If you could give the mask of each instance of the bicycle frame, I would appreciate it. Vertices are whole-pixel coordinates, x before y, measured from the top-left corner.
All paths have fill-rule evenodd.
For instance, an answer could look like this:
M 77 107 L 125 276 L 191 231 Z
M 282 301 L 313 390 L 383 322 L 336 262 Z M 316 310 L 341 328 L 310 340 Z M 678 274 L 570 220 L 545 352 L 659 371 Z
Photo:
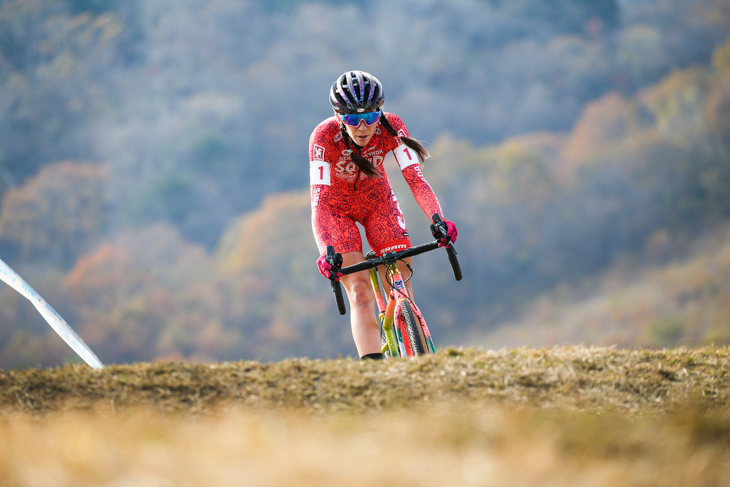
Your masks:
M 398 261 L 442 247 L 445 248 L 456 281 L 463 279 L 453 242 L 441 243 L 446 234 L 446 227 L 437 213 L 431 217 L 433 222 L 431 229 L 436 241 L 396 252 L 389 252 L 379 257 L 367 257 L 365 261 L 342 268 L 342 255 L 336 252 L 332 245 L 326 247 L 326 260 L 331 266 L 331 275 L 345 275 L 366 270 L 370 271 L 370 278 L 378 309 L 378 315 L 386 341 L 381 351 L 388 351 L 392 357 L 415 356 L 408 330 L 412 333 L 417 333 L 419 338 L 423 335 L 423 340 L 416 344 L 417 353 L 434 353 L 435 349 L 430 333 L 422 314 L 409 295 L 405 283 L 397 265 Z M 332 288 L 340 315 L 347 314 L 341 286 L 338 278 L 330 277 Z M 385 277 L 392 277 L 391 289 L 386 303 L 383 297 L 377 267 L 381 265 L 385 267 Z M 420 328 L 420 332 L 415 328 Z
M 396 261 L 386 265 L 386 275 L 390 274 L 392 278 L 392 286 L 386 302 L 383 298 L 378 271 L 374 268 L 369 269 L 370 279 L 376 299 L 379 320 L 386 340 L 381 351 L 385 354 L 386 350 L 390 352 L 391 357 L 401 357 L 414 355 L 408 334 L 405 328 L 405 323 L 400 314 L 400 303 L 408 300 L 420 323 L 429 353 L 435 353 L 435 347 L 425 320 L 417 306 L 410 298 L 401 273 L 398 268 Z

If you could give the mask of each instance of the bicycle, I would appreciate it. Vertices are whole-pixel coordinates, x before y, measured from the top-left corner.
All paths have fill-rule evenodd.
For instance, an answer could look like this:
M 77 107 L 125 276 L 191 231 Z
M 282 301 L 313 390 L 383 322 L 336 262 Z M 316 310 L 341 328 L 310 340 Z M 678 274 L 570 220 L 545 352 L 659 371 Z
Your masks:
M 438 213 L 432 217 L 431 229 L 437 241 L 409 248 L 398 252 L 389 252 L 378 257 L 371 250 L 364 261 L 341 269 L 342 257 L 332 246 L 327 246 L 326 259 L 332 267 L 333 276 L 338 272 L 347 275 L 369 269 L 370 279 L 378 308 L 378 319 L 381 331 L 382 351 L 384 357 L 412 357 L 435 352 L 434 344 L 424 317 L 419 309 L 408 294 L 405 283 L 413 277 L 413 270 L 408 266 L 411 273 L 405 281 L 397 265 L 398 261 L 436 249 L 440 247 L 439 240 L 446 236 L 446 228 Z M 445 247 L 454 276 L 458 282 L 463 278 L 453 243 L 448 242 Z M 332 288 L 340 315 L 346 315 L 346 310 L 341 285 L 338 280 L 331 280 Z M 383 264 L 386 268 L 385 277 L 391 289 L 388 298 L 384 300 L 377 268 Z

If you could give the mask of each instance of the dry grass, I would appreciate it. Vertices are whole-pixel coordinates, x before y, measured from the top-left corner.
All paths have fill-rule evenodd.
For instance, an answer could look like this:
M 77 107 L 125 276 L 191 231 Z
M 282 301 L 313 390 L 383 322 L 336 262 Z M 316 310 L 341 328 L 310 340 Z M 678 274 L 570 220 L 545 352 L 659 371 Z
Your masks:
M 522 349 L 498 351 L 446 350 L 426 359 L 362 363 L 348 359 L 325 361 L 293 360 L 267 364 L 252 362 L 216 364 L 134 364 L 97 371 L 78 365 L 46 370 L 0 371 L 0 486 L 136 486 L 341 485 L 647 486 L 730 485 L 730 350 L 726 348 L 647 350 L 565 347 L 551 349 Z

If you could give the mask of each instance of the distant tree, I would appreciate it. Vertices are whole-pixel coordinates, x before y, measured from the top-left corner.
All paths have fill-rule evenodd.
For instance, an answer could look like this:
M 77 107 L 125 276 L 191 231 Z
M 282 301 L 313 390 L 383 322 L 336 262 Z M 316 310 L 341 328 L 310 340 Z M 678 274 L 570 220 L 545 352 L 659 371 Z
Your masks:
M 668 47 L 660 27 L 643 24 L 627 27 L 619 35 L 617 61 L 631 77 L 635 86 L 646 86 L 657 82 L 666 72 L 668 67 L 671 63 L 671 55 L 668 51 Z
M 101 114 L 111 100 L 110 91 L 113 84 L 110 74 L 129 40 L 119 19 L 110 14 L 94 18 L 90 13 L 74 16 L 66 0 L 28 0 L 19 2 L 0 2 L 0 9 L 0 148 L 0 192 L 5 186 L 19 184 L 27 177 L 37 172 L 39 167 L 52 161 L 67 159 L 98 160 L 91 144 L 95 127 L 89 122 Z
M 121 235 L 113 242 L 103 244 L 94 251 L 82 257 L 66 277 L 65 285 L 74 302 L 82 322 L 79 331 L 103 361 L 114 363 L 167 358 L 196 358 L 201 360 L 238 357 L 236 347 L 240 345 L 240 337 L 224 329 L 221 320 L 221 289 L 215 267 L 203 248 L 185 241 L 169 225 L 159 224 Z
M 667 135 L 682 138 L 691 138 L 696 137 L 698 133 L 705 130 L 703 116 L 704 101 L 707 95 L 709 77 L 706 69 L 695 68 L 676 71 L 663 79 L 658 83 L 642 91 L 639 98 L 653 116 L 657 129 Z
M 713 69 L 711 85 L 705 102 L 704 111 L 709 131 L 714 134 L 730 149 L 730 42 L 727 42 L 716 50 L 713 57 Z
M 593 165 L 597 155 L 621 143 L 627 136 L 631 135 L 632 129 L 638 128 L 638 121 L 634 114 L 636 110 L 632 102 L 616 94 L 610 94 L 588 105 L 575 125 L 561 153 L 561 161 L 558 168 L 558 175 L 565 181 L 570 181 L 580 167 Z
M 233 287 L 231 321 L 242 325 L 251 353 L 266 359 L 281 358 L 288 355 L 333 356 L 353 350 L 349 328 L 336 312 L 328 281 L 321 278 L 314 263 L 317 253 L 312 234 L 309 191 L 286 193 L 268 197 L 257 211 L 244 215 L 227 230 L 216 252 L 217 263 Z
M 0 213 L 0 241 L 12 249 L 17 259 L 41 259 L 47 263 L 52 263 L 63 268 L 69 268 L 80 254 L 98 243 L 106 229 L 108 210 L 108 182 L 105 169 L 97 164 L 64 161 L 53 165 L 45 165 L 39 173 L 22 186 L 8 190 L 4 196 Z

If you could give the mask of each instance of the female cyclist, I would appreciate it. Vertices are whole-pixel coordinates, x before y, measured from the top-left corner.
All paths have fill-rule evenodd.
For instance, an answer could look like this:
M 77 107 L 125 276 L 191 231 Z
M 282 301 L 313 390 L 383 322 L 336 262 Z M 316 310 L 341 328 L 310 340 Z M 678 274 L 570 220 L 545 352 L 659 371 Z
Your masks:
M 325 259 L 326 246 L 331 245 L 343 256 L 342 268 L 364 260 L 362 241 L 356 222 L 362 224 L 370 248 L 378 254 L 405 249 L 411 246 L 403 215 L 382 164 L 386 155 L 392 152 L 416 200 L 430 221 L 433 214 L 439 214 L 446 224 L 448 237 L 441 242 L 456 241 L 457 234 L 456 225 L 445 219 L 438 201 L 421 170 L 421 164 L 429 155 L 424 146 L 410 137 L 403 121 L 396 115 L 380 111 L 384 101 L 383 87 L 375 76 L 361 71 L 348 71 L 340 76 L 331 87 L 329 99 L 335 115 L 323 121 L 314 129 L 309 141 L 312 220 L 313 232 L 320 254 L 317 264 L 322 276 L 343 282 L 350 304 L 352 333 L 360 358 L 382 358 L 380 332 L 375 313 L 375 301 L 367 270 L 346 276 L 334 275 Z M 413 296 L 409 281 L 408 292 Z M 408 275 L 405 268 L 400 271 Z

